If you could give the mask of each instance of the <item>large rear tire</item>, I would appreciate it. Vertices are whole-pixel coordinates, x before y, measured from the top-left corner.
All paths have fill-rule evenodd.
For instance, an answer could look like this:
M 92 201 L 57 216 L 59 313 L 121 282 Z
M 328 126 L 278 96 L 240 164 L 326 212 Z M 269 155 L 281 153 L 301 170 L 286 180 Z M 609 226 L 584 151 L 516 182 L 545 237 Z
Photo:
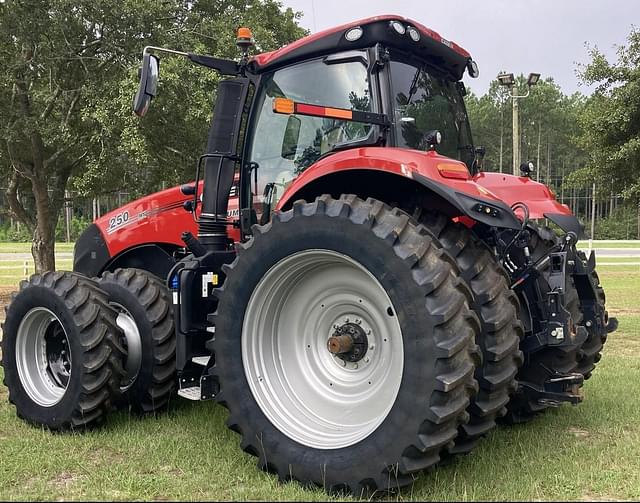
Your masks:
M 254 227 L 254 237 L 238 248 L 238 257 L 226 270 L 227 278 L 218 292 L 219 304 L 215 315 L 214 372 L 221 387 L 216 399 L 229 409 L 228 426 L 242 435 L 241 448 L 259 458 L 258 467 L 277 473 L 281 480 L 292 479 L 321 486 L 331 491 L 346 490 L 359 494 L 400 487 L 411 483 L 415 472 L 434 465 L 468 419 L 466 409 L 478 386 L 473 377 L 474 341 L 480 325 L 467 303 L 469 292 L 427 230 L 403 212 L 368 198 L 367 202 L 350 195 L 336 200 L 326 195 L 309 204 L 298 200 L 290 211 L 275 214 L 272 223 Z M 351 352 L 334 354 L 326 347 L 330 338 L 351 333 Z
M 590 274 L 590 279 L 596 291 L 596 301 L 604 313 L 604 319 L 602 324 L 596 323 L 586 326 L 588 336 L 580 349 L 578 362 L 576 371 L 584 375 L 585 380 L 590 378 L 597 364 L 600 360 L 602 356 L 602 350 L 608 335 L 607 329 L 608 315 L 605 306 L 606 296 L 603 288 L 600 283 L 599 277 L 597 271 L 593 270 Z M 581 259 L 586 262 L 587 258 L 583 251 L 578 252 Z M 580 306 L 581 312 L 584 312 L 584 307 L 581 299 Z
M 99 280 L 100 287 L 109 295 L 109 303 L 118 312 L 116 322 L 123 331 L 127 355 L 125 366 L 127 376 L 122 387 L 123 397 L 119 403 L 140 414 L 157 412 L 167 406 L 176 386 L 176 344 L 172 302 L 169 290 L 163 282 L 147 271 L 131 268 L 126 268 L 104 273 Z
M 107 296 L 92 280 L 72 272 L 46 272 L 32 275 L 29 280 L 21 282 L 20 289 L 6 309 L 6 319 L 3 325 L 2 364 L 4 371 L 4 382 L 9 392 L 9 401 L 15 405 L 18 416 L 29 422 L 56 430 L 65 430 L 85 427 L 101 422 L 112 407 L 113 400 L 118 398 L 124 373 L 122 366 L 124 351 L 119 342 L 122 334 L 116 323 L 116 312 L 107 304 Z
M 522 324 L 519 319 L 519 302 L 516 295 L 509 287 L 508 276 L 489 249 L 464 225 L 453 222 L 441 214 L 424 213 L 419 220 L 431 230 L 445 249 L 454 259 L 462 277 L 470 288 L 473 295 L 472 307 L 481 322 L 482 330 L 476 341 L 482 352 L 482 365 L 477 366 L 475 376 L 479 384 L 479 391 L 468 408 L 470 419 L 469 423 L 461 426 L 452 454 L 468 453 L 486 433 L 496 425 L 496 419 L 506 415 L 510 395 L 517 390 L 516 374 L 524 359 L 519 344 L 524 335 Z

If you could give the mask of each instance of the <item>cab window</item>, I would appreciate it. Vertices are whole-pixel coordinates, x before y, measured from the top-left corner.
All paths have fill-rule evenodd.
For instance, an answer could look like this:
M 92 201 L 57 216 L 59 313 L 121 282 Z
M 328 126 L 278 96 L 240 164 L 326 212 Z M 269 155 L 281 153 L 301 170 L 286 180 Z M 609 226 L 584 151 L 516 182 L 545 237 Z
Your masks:
M 255 189 L 259 198 L 268 191 L 273 206 L 292 180 L 322 156 L 340 146 L 365 139 L 371 132 L 372 125 L 340 120 L 299 115 L 287 115 L 275 113 L 272 108 L 274 98 L 282 97 L 303 103 L 363 111 L 373 111 L 366 60 L 366 53 L 362 52 L 359 57 L 345 59 L 321 58 L 278 70 L 264 79 L 257 100 L 258 114 L 249 152 L 249 159 L 257 164 L 258 182 Z

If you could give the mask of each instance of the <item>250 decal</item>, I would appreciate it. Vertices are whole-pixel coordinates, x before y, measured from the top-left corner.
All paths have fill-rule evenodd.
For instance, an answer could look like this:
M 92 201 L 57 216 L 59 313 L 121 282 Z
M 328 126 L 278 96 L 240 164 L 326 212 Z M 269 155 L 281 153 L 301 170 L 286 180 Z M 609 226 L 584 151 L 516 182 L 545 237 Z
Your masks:
M 124 211 L 117 214 L 109 219 L 108 225 L 106 230 L 108 234 L 109 234 L 122 227 L 126 225 L 129 221 L 129 211 Z

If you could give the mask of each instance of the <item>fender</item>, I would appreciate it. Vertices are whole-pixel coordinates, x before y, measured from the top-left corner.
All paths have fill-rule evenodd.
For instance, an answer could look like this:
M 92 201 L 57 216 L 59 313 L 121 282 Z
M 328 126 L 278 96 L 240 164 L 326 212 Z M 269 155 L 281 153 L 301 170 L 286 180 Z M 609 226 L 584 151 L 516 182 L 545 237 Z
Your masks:
M 491 226 L 514 229 L 520 229 L 522 225 L 510 207 L 488 189 L 474 181 L 463 163 L 440 155 L 433 151 L 425 152 L 398 148 L 380 147 L 361 147 L 337 152 L 321 159 L 294 180 L 283 194 L 277 205 L 276 210 L 285 209 L 304 194 L 309 192 L 312 185 L 318 186 L 318 182 L 333 175 L 353 173 L 354 177 L 366 173 L 384 173 L 397 176 L 425 189 L 450 207 L 448 212 L 451 217 L 464 216 Z M 377 187 L 378 191 L 384 188 Z
M 488 190 L 510 206 L 517 202 L 521 202 L 527 205 L 530 219 L 536 219 L 547 218 L 567 232 L 574 232 L 580 239 L 584 234 L 584 227 L 573 214 L 569 206 L 558 201 L 552 191 L 545 185 L 529 178 L 499 173 L 481 173 L 473 177 L 474 182 Z

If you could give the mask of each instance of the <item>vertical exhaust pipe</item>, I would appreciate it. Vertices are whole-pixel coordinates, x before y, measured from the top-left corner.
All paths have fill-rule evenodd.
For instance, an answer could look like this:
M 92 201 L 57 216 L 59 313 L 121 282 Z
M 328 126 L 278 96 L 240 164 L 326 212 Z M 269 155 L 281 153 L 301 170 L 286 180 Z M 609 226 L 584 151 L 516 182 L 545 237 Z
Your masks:
M 204 162 L 202 206 L 199 220 L 198 237 L 201 244 L 209 250 L 225 251 L 228 247 L 229 239 L 227 232 L 227 212 L 230 192 L 233 183 L 235 167 L 239 161 L 238 150 L 244 109 L 249 87 L 249 79 L 242 77 L 220 81 L 218 87 L 217 96 L 207 144 L 206 158 Z

